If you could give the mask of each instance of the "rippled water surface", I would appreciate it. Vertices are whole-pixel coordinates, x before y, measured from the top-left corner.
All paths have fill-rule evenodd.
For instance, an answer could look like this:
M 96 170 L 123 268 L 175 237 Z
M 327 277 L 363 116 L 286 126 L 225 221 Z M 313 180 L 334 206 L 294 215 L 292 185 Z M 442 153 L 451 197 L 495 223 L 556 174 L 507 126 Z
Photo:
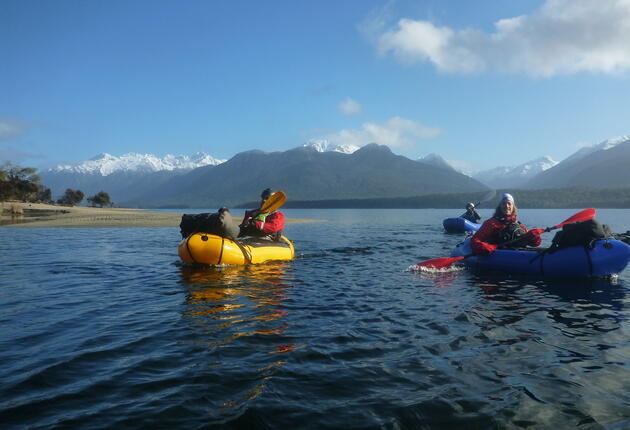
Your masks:
M 462 270 L 435 275 L 407 271 L 409 266 L 425 259 L 446 256 L 462 236 L 444 234 L 440 221 L 463 211 L 426 210 L 286 210 L 287 217 L 324 219 L 318 223 L 288 224 L 284 233 L 295 242 L 298 258 L 292 262 L 246 267 L 201 268 L 182 265 L 177 256 L 178 228 L 0 228 L 0 423 L 2 428 L 146 428 L 192 429 L 219 426 L 227 428 L 491 428 L 630 428 L 629 268 L 615 280 L 556 280 L 477 274 Z M 527 225 L 542 227 L 557 224 L 579 210 L 523 210 L 520 217 Z M 599 210 L 597 218 L 619 232 L 630 229 L 630 210 Z

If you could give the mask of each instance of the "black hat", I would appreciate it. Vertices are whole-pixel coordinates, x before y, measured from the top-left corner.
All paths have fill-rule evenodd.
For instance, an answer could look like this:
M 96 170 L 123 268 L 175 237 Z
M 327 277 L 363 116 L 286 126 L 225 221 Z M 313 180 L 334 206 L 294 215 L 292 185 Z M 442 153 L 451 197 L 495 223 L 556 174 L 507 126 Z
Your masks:
M 267 200 L 273 193 L 271 189 L 269 188 L 267 188 L 263 190 L 261 194 L 261 199 L 263 200 Z

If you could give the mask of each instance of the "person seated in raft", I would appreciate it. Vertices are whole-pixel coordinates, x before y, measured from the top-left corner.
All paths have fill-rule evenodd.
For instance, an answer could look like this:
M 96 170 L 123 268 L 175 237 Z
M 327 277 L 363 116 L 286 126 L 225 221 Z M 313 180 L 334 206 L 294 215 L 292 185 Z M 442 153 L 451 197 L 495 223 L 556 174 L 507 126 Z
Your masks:
M 459 217 L 463 218 L 474 223 L 479 223 L 480 219 L 481 221 L 481 217 L 479 214 L 476 210 L 474 204 L 470 202 L 471 203 L 467 203 L 466 208 L 466 212 Z
M 528 231 L 526 227 L 517 220 L 517 208 L 514 202 L 514 197 L 510 194 L 506 193 L 502 195 L 501 200 L 495 211 L 493 217 L 485 221 L 480 228 L 473 236 L 471 240 L 471 247 L 474 254 L 490 254 L 495 251 L 498 247 L 513 248 L 529 245 L 535 247 L 539 246 L 541 242 L 541 235 L 544 230 L 538 228 Z
M 253 209 L 245 212 L 243 220 L 239 227 L 240 227 L 239 237 L 250 236 L 270 240 L 279 241 L 284 227 L 284 214 L 278 210 L 267 213 L 259 213 L 259 209 Z M 267 199 L 273 195 L 272 189 L 268 188 L 261 192 L 261 207 Z

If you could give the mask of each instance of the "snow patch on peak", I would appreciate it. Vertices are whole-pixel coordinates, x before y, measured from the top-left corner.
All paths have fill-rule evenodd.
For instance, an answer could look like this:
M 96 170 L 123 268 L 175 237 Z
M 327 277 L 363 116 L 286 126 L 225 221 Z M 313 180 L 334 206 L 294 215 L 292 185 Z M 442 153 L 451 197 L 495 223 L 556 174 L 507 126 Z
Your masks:
M 147 173 L 161 171 L 170 171 L 178 169 L 183 169 L 190 170 L 199 167 L 220 164 L 227 160 L 220 160 L 202 152 L 199 152 L 190 156 L 168 154 L 162 158 L 157 157 L 151 154 L 127 153 L 118 157 L 105 153 L 98 154 L 90 159 L 73 165 L 67 164 L 61 164 L 49 170 L 58 173 L 62 172 L 88 174 L 94 174 L 105 176 L 118 172 L 143 172 Z
M 613 138 L 608 139 L 598 145 L 602 147 L 601 149 L 602 149 L 606 150 L 618 145 L 618 144 L 623 143 L 627 141 L 630 141 L 630 135 L 623 135 L 625 136 L 620 136 Z
M 346 154 L 351 154 L 361 148 L 355 145 L 345 144 L 334 144 L 325 139 L 317 139 L 315 140 L 311 140 L 304 144 L 303 147 L 308 148 L 314 149 L 318 152 L 338 152 Z
M 501 166 L 474 174 L 474 178 L 492 187 L 508 187 L 519 186 L 539 173 L 554 166 L 559 163 L 549 156 L 544 156 L 516 166 Z
M 625 135 L 617 137 L 608 139 L 594 145 L 585 146 L 581 148 L 563 161 L 563 163 L 576 161 L 582 159 L 587 156 L 595 152 L 608 150 L 622 143 L 630 141 L 630 135 Z

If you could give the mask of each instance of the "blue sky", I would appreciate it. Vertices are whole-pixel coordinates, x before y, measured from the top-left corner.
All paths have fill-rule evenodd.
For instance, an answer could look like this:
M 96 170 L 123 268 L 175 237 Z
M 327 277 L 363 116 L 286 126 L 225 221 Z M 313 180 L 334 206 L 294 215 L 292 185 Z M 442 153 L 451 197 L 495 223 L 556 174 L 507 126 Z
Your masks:
M 59 162 L 82 161 L 102 152 L 118 155 L 134 152 L 159 155 L 204 152 L 218 158 L 228 158 L 244 150 L 284 151 L 314 139 L 362 145 L 373 142 L 389 145 L 395 153 L 415 158 L 432 152 L 471 170 L 518 164 L 546 154 L 560 161 L 582 146 L 630 133 L 630 0 L 424 0 L 269 1 L 3 0 L 0 4 L 0 159 L 43 168 Z

